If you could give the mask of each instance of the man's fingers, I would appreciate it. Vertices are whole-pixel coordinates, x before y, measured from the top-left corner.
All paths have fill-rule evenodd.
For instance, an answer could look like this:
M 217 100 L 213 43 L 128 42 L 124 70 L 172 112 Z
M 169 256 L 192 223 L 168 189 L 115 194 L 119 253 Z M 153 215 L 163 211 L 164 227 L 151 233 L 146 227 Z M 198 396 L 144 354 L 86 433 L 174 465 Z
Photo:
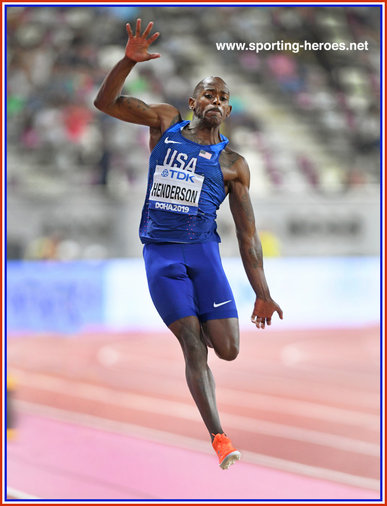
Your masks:
M 149 59 L 155 59 L 160 57 L 161 55 L 158 53 L 155 53 L 147 55 L 149 56 Z
M 264 329 L 266 324 L 270 326 L 272 322 L 272 316 L 274 312 L 277 312 L 280 319 L 283 320 L 283 313 L 281 307 L 273 301 L 269 304 L 267 303 L 266 305 L 257 299 L 254 308 L 253 312 L 251 316 L 251 322 L 258 328 Z M 259 312 L 261 315 L 263 316 L 259 316 Z
M 251 322 L 258 328 L 260 328 L 264 329 L 266 325 L 270 326 L 272 323 L 272 317 L 261 317 L 253 313 L 251 316 Z M 282 319 L 282 310 L 279 309 L 278 313 L 281 319 Z
M 152 28 L 154 23 L 152 22 L 153 21 L 149 22 L 142 36 L 144 38 L 146 38 L 149 34 Z
M 130 24 L 128 22 L 126 25 L 126 28 L 128 35 L 130 38 L 134 36 L 133 35 Z
M 139 17 L 136 22 L 136 37 L 139 37 L 140 36 L 141 26 L 141 20 Z
M 251 317 L 251 321 L 257 328 L 261 328 L 264 329 L 265 327 L 265 319 L 264 317 L 260 317 L 256 315 L 253 314 Z
M 159 37 L 160 33 L 161 32 L 157 32 L 151 36 L 148 40 L 149 45 L 150 44 L 152 43 Z

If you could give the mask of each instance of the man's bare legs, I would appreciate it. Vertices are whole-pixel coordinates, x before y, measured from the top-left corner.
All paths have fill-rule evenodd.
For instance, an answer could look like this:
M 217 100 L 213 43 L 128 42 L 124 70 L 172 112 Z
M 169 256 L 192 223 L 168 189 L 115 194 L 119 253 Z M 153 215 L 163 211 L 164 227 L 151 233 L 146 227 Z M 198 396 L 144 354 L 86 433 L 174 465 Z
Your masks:
M 234 318 L 218 320 L 210 320 L 201 324 L 196 316 L 188 316 L 172 323 L 169 327 L 179 341 L 183 352 L 186 368 L 186 380 L 191 393 L 212 439 L 214 434 L 223 434 L 216 403 L 215 388 L 215 382 L 207 361 L 208 357 L 208 348 L 207 344 L 213 347 L 216 354 L 221 358 L 227 360 L 232 360 L 237 357 L 239 349 L 239 335 L 238 320 Z

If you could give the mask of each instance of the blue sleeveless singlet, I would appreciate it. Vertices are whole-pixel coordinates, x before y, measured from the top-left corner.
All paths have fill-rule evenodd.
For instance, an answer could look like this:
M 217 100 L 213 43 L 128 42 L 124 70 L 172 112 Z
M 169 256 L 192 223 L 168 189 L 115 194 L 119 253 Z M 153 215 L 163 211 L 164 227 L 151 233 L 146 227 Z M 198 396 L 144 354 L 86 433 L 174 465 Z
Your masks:
M 216 230 L 216 212 L 226 196 L 223 177 L 218 159 L 221 152 L 229 142 L 222 134 L 220 143 L 209 145 L 202 145 L 185 138 L 181 133 L 182 128 L 187 125 L 190 121 L 183 121 L 174 125 L 165 131 L 150 155 L 149 165 L 148 186 L 141 219 L 139 234 L 142 243 L 161 243 L 165 242 L 186 243 L 202 243 L 212 241 L 220 242 L 220 238 Z

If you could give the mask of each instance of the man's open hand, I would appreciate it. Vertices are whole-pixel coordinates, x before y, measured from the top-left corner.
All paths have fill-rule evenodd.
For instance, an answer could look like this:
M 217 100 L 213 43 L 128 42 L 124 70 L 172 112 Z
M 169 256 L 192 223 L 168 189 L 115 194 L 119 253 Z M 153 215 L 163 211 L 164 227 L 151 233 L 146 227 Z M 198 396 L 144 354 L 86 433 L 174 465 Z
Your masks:
M 271 326 L 271 319 L 274 312 L 277 312 L 280 318 L 283 319 L 283 313 L 279 305 L 272 300 L 265 300 L 257 298 L 255 303 L 254 310 L 252 314 L 251 319 L 252 323 L 258 328 L 264 329 L 266 324 Z
M 141 36 L 141 19 L 137 19 L 135 36 L 133 34 L 129 23 L 126 24 L 126 28 L 128 35 L 128 41 L 125 50 L 126 57 L 133 61 L 138 62 L 146 61 L 160 57 L 159 53 L 148 54 L 148 47 L 160 36 L 158 31 L 148 38 L 149 35 L 153 26 L 153 22 L 149 22 L 143 34 Z

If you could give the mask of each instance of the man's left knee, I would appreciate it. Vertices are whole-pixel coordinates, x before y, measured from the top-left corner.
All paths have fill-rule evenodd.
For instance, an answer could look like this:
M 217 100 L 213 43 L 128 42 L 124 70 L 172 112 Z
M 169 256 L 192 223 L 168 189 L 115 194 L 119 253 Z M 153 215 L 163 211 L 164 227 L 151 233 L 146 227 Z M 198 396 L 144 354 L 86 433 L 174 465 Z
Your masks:
M 202 324 L 202 331 L 208 342 L 208 339 L 218 357 L 224 360 L 231 361 L 237 357 L 239 353 L 239 332 L 238 319 L 231 318 L 227 319 L 210 320 Z
M 215 350 L 216 354 L 222 359 L 227 361 L 231 361 L 236 359 L 239 353 L 239 346 L 234 343 L 228 343 L 228 345 L 222 346 L 222 350 L 216 349 Z

